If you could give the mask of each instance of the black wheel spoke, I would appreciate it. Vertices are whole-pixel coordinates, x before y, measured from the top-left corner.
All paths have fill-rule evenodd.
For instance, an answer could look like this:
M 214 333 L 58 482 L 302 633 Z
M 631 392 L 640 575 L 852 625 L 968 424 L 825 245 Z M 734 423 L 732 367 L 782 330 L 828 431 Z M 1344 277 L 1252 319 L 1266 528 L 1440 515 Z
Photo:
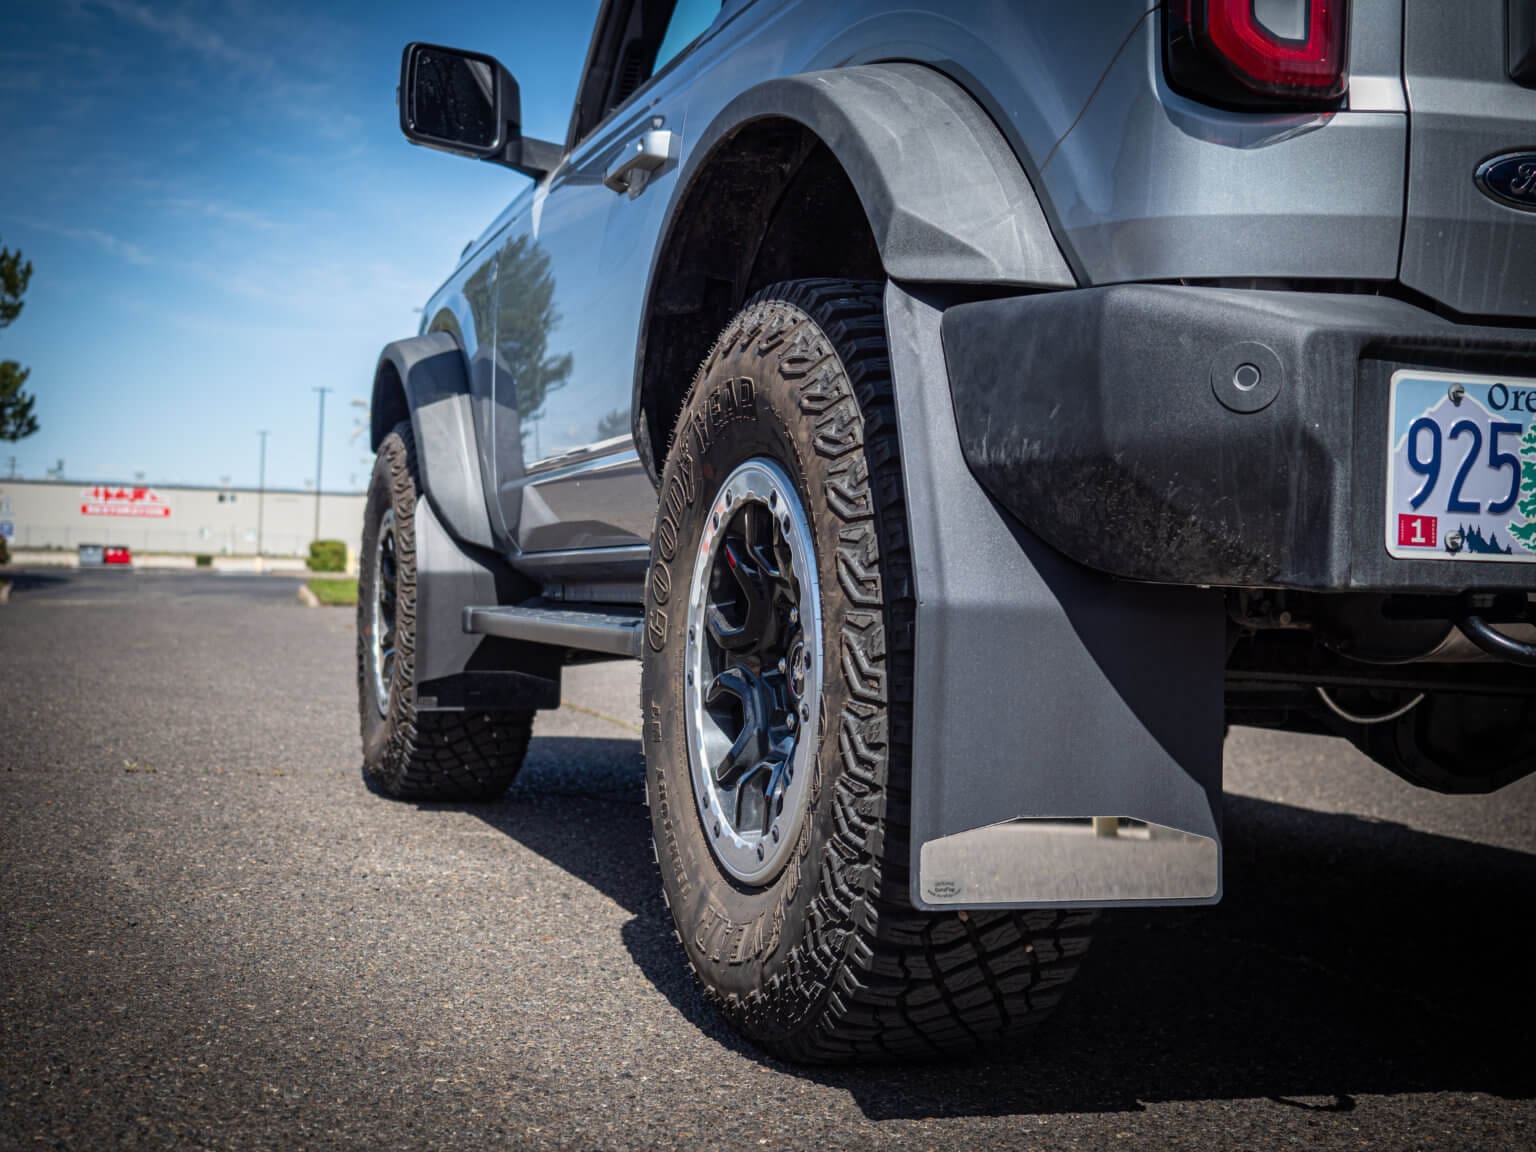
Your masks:
M 757 565 L 745 540 L 739 536 L 727 536 L 721 547 L 722 558 L 735 586 L 735 595 L 730 604 L 730 618 L 726 618 L 725 605 L 711 605 L 708 624 L 716 643 L 728 651 L 739 652 L 760 649 L 767 638 L 765 634 L 770 624 L 773 606 L 769 580 Z
M 771 763 L 771 772 L 765 786 L 765 819 L 764 832 L 782 814 L 786 790 L 793 777 L 793 771 L 787 751 L 784 757 Z
M 713 767 L 715 783 L 722 788 L 734 788 L 762 759 L 769 747 L 768 714 L 767 709 L 771 696 L 761 678 L 741 667 L 731 667 L 717 676 L 706 693 L 706 704 L 712 706 L 723 704 L 727 696 L 734 698 L 741 714 L 741 726 L 729 749 Z
M 762 534 L 762 515 L 764 510 L 761 504 L 750 501 L 743 505 L 739 514 L 741 533 L 741 541 L 750 551 L 760 539 Z
M 743 779 L 736 791 L 735 825 L 739 833 L 762 835 L 767 829 L 765 816 L 767 811 L 766 785 L 771 773 L 771 766 L 763 761 L 753 766 L 751 774 Z
M 793 774 L 786 757 L 768 759 L 757 762 L 738 784 L 735 796 L 735 825 L 739 833 L 767 836 L 774 823 L 783 812 L 785 791 Z
M 742 509 L 743 540 L 755 571 L 760 575 L 763 588 L 770 597 L 778 599 L 785 574 L 789 567 L 788 553 L 781 554 L 778 547 L 779 539 L 775 521 L 768 509 L 762 504 L 753 503 Z
M 728 651 L 736 651 L 744 649 L 750 645 L 750 638 L 746 633 L 744 626 L 731 623 L 721 606 L 712 604 L 707 609 L 706 626 L 714 642 L 721 648 Z

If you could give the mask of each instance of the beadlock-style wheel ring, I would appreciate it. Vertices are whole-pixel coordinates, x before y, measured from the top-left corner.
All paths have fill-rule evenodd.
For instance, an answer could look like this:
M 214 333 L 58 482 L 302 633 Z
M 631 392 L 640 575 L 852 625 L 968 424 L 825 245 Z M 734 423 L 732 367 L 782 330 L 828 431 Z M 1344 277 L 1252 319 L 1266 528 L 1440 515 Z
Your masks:
M 746 884 L 765 885 L 778 874 L 791 853 L 807 811 L 819 733 L 819 705 L 823 673 L 821 607 L 813 537 L 803 506 L 787 473 L 772 459 L 754 458 L 738 466 L 720 485 L 698 548 L 688 603 L 685 673 L 687 744 L 695 799 L 711 850 L 726 872 Z
M 397 570 L 396 543 L 393 509 L 388 509 L 382 518 L 373 558 L 374 595 L 372 601 L 371 640 L 369 648 L 369 661 L 375 695 L 375 702 L 380 715 L 387 714 L 395 658 L 396 588 Z

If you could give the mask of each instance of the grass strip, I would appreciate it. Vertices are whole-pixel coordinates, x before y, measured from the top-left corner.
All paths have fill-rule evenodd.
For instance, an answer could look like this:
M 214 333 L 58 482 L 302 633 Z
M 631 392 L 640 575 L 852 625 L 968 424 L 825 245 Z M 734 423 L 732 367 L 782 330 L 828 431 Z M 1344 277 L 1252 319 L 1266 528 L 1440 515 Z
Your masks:
M 357 601 L 358 581 L 352 578 L 313 578 L 307 581 L 307 586 L 323 606 L 354 606 Z

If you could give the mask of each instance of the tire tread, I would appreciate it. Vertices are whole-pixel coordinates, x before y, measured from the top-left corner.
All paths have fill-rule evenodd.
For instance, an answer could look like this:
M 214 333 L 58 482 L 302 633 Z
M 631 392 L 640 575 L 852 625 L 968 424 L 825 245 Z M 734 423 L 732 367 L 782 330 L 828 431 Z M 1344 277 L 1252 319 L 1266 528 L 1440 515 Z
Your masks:
M 385 484 L 395 516 L 398 580 L 396 594 L 396 687 L 389 704 L 387 740 L 376 759 L 365 755 L 364 769 L 368 779 L 387 795 L 404 800 L 477 801 L 496 799 L 512 782 L 524 761 L 532 734 L 533 712 L 498 713 L 418 711 L 410 693 L 400 687 L 414 683 L 416 623 L 416 561 L 414 510 L 421 486 L 412 423 L 402 420 L 381 443 L 375 469 L 375 484 Z M 371 719 L 367 710 L 375 707 L 367 669 L 367 644 L 364 625 L 365 597 L 359 596 L 357 660 L 361 725 L 366 751 Z M 372 524 L 365 536 L 365 555 L 371 555 Z
M 848 601 L 839 656 L 850 690 L 840 715 L 823 721 L 838 726 L 842 770 L 835 782 L 833 823 L 803 941 L 765 987 L 747 997 L 719 996 L 701 979 L 707 993 L 741 1029 L 782 1057 L 803 1062 L 834 1063 L 957 1053 L 984 1047 L 1035 1023 L 1053 1006 L 1086 948 L 1090 913 L 1066 911 L 920 912 L 912 907 L 909 890 L 911 711 L 916 607 L 895 407 L 883 312 L 884 284 L 820 278 L 772 285 L 755 295 L 726 330 L 700 371 L 700 380 L 725 352 L 753 341 L 789 343 L 780 370 L 799 390 L 801 413 L 812 422 L 811 446 L 828 464 L 826 506 L 838 519 L 837 583 Z

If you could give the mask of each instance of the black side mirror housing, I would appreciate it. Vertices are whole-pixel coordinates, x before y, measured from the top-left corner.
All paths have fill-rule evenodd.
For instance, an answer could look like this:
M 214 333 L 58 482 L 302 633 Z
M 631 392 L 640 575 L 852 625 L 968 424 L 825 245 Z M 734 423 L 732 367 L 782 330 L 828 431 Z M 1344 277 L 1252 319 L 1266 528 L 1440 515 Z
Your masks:
M 411 143 L 500 164 L 538 179 L 558 165 L 562 151 L 555 145 L 523 137 L 520 122 L 520 94 L 516 80 L 498 60 L 487 55 L 413 41 L 404 48 L 398 101 L 401 131 Z

